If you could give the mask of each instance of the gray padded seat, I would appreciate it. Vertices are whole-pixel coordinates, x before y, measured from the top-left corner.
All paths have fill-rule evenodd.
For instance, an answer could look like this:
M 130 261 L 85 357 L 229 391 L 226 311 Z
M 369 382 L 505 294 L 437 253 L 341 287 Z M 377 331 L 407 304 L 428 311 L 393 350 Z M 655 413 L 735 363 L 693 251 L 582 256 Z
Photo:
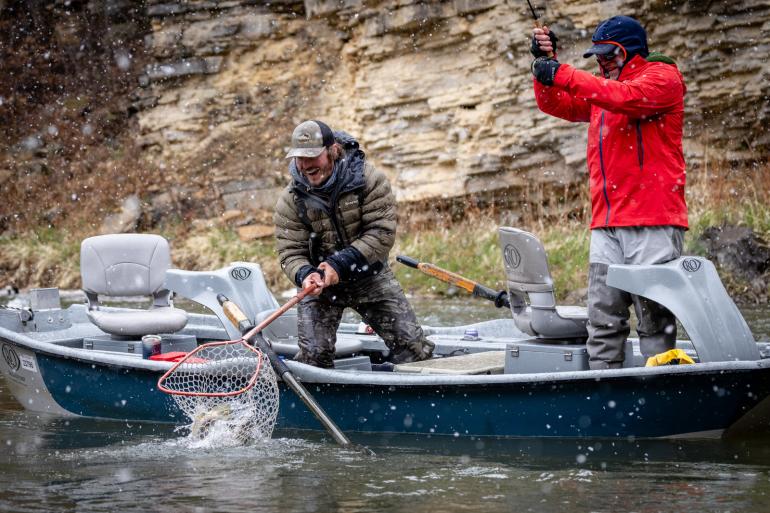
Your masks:
M 104 332 L 121 337 L 134 337 L 152 334 L 173 333 L 182 329 L 187 324 L 187 314 L 182 310 L 173 307 L 170 300 L 170 292 L 163 287 L 166 271 L 171 265 L 168 242 L 162 236 L 147 234 L 113 234 L 87 238 L 82 242 L 80 263 L 83 288 L 88 300 L 88 318 Z M 102 310 L 98 299 L 98 295 L 111 296 L 153 296 L 153 303 L 148 311 L 135 311 Z
M 517 327 L 526 333 L 544 339 L 587 339 L 587 308 L 574 306 L 556 306 L 553 283 L 548 266 L 546 251 L 541 242 L 531 233 L 511 227 L 499 227 L 499 241 L 502 252 L 512 313 Z

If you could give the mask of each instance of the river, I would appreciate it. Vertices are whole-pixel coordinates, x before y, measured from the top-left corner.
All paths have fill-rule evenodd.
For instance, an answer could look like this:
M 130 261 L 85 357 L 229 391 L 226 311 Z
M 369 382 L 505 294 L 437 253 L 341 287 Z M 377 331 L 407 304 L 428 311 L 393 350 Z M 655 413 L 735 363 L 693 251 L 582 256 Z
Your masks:
M 352 435 L 353 440 L 373 448 L 376 457 L 341 449 L 320 433 L 277 432 L 272 439 L 244 447 L 199 446 L 167 426 L 44 417 L 23 411 L 9 394 L 4 381 L 0 379 L 0 511 L 19 512 L 65 511 L 316 512 L 439 512 L 555 511 L 566 513 L 589 511 L 658 512 L 770 512 L 770 440 L 715 441 L 575 439 L 468 440 L 448 437 L 382 436 Z M 433 302 L 415 300 L 418 316 L 431 325 L 471 322 L 497 316 L 501 312 L 481 302 L 460 300 Z M 770 341 L 770 314 L 766 308 L 742 308 L 758 340 Z

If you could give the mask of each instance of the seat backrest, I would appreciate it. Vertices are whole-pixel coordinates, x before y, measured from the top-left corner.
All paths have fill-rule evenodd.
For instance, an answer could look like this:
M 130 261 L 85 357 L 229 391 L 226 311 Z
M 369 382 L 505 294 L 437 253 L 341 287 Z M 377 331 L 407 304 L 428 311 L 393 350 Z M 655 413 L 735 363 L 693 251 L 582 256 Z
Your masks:
M 80 264 L 83 289 L 86 293 L 114 296 L 127 296 L 154 295 L 161 287 L 165 278 L 165 274 L 171 263 L 168 242 L 161 236 L 149 234 L 112 234 L 86 238 L 81 245 L 81 257 Z
M 567 314 L 562 306 L 563 315 L 557 309 L 552 278 L 549 270 L 546 251 L 539 239 L 529 232 L 510 227 L 499 227 L 499 241 L 502 252 L 512 314 L 517 327 L 525 332 L 543 339 L 583 339 L 587 338 L 586 325 L 587 316 L 582 308 L 579 313 Z
M 150 234 L 111 234 L 86 238 L 81 245 L 81 270 L 82 286 L 88 300 L 88 318 L 97 326 L 105 332 L 117 337 L 139 337 L 147 334 L 174 333 L 184 328 L 187 322 L 187 313 L 172 306 L 170 291 L 163 286 L 166 273 L 171 264 L 169 244 L 164 237 Z M 99 296 L 152 296 L 153 302 L 149 310 L 125 312 L 105 310 L 99 305 Z
M 546 252 L 541 242 L 531 233 L 511 227 L 499 227 L 499 241 L 503 255 L 506 277 L 509 289 L 513 289 L 522 292 L 553 292 L 553 282 L 548 265 Z

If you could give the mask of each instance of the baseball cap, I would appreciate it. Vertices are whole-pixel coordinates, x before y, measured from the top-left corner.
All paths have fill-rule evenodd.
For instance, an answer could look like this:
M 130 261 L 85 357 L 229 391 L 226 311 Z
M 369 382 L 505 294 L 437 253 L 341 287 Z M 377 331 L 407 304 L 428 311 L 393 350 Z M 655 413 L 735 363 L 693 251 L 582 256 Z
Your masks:
M 593 56 L 591 55 L 604 56 L 608 56 L 611 54 L 623 53 L 625 56 L 625 52 L 619 44 L 605 43 L 595 43 L 584 53 L 583 57 L 586 58 Z
M 314 158 L 321 154 L 324 149 L 330 146 L 334 143 L 334 136 L 332 131 L 329 126 L 320 121 L 314 120 L 309 120 L 301 123 L 294 129 L 291 139 L 291 148 L 285 158 L 302 157 Z

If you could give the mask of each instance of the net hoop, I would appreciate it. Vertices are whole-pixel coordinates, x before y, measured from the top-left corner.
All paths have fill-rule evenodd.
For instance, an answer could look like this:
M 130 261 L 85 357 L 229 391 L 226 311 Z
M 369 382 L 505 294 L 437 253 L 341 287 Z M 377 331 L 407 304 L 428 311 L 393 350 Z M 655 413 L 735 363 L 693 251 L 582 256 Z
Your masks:
M 158 389 L 167 394 L 180 396 L 197 397 L 230 397 L 240 395 L 252 389 L 258 381 L 260 373 L 265 362 L 265 355 L 258 349 L 249 344 L 243 339 L 238 340 L 212 342 L 200 345 L 176 363 L 160 377 L 157 383 Z M 240 344 L 247 350 L 254 354 L 257 360 L 255 369 L 247 383 L 238 389 L 227 392 L 213 392 L 178 390 L 166 386 L 170 378 L 174 376 L 179 368 L 183 365 L 221 365 L 206 358 L 201 358 L 198 354 L 218 347 L 235 344 Z

